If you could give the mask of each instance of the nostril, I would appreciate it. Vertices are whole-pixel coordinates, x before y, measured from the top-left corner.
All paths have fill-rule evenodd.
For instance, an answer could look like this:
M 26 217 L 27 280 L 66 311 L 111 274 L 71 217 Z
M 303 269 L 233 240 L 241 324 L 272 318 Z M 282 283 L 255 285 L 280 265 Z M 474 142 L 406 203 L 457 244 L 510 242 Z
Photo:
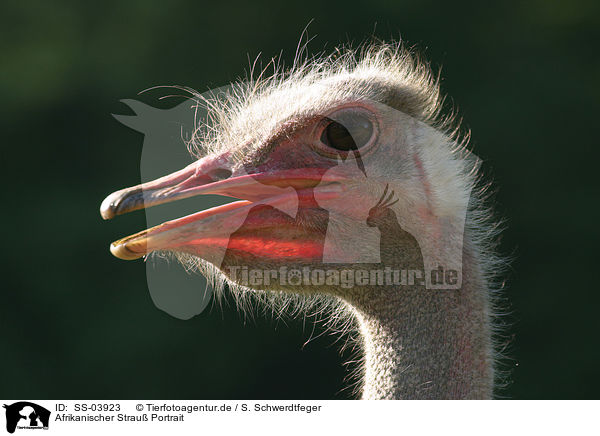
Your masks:
M 218 181 L 226 179 L 230 177 L 232 173 L 230 170 L 223 168 L 218 168 L 209 172 L 208 175 L 214 181 Z

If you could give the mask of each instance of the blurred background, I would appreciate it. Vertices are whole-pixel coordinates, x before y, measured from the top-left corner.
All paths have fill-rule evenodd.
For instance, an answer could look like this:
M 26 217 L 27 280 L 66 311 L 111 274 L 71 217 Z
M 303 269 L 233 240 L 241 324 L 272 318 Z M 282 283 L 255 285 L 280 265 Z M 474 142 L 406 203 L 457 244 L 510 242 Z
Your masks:
M 144 262 L 122 262 L 109 254 L 108 243 L 145 227 L 144 213 L 133 213 L 105 223 L 97 212 L 101 201 L 111 191 L 140 183 L 139 166 L 143 135 L 120 124 L 110 114 L 131 112 L 118 100 L 138 97 L 138 92 L 152 86 L 178 84 L 205 91 L 244 76 L 251 60 L 261 53 L 264 61 L 280 54 L 287 65 L 292 61 L 302 31 L 309 21 L 310 53 L 328 50 L 341 43 L 359 44 L 373 36 L 383 39 L 400 38 L 417 47 L 443 75 L 443 90 L 451 96 L 472 132 L 473 151 L 485 160 L 485 169 L 495 182 L 498 215 L 508 220 L 501 247 L 503 254 L 514 256 L 506 290 L 512 325 L 508 332 L 511 378 L 501 397 L 521 399 L 597 398 L 600 386 L 597 370 L 600 362 L 598 264 L 598 142 L 600 3 L 594 0 L 505 2 L 453 1 L 395 1 L 211 2 L 189 1 L 151 2 L 142 0 L 93 2 L 43 1 L 3 2 L 0 8 L 0 114 L 3 179 L 0 327 L 0 397 L 39 399 L 58 398 L 344 399 L 353 395 L 345 389 L 350 353 L 342 353 L 334 337 L 298 320 L 276 321 L 266 316 L 244 319 L 231 307 L 213 308 L 186 322 L 173 318 L 155 307 L 147 290 Z

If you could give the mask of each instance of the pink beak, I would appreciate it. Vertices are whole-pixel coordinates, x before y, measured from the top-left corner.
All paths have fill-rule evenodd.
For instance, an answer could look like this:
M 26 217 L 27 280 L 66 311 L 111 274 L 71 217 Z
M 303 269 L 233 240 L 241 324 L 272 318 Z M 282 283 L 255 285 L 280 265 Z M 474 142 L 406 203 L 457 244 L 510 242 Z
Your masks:
M 153 181 L 112 193 L 101 203 L 100 212 L 104 219 L 111 219 L 118 215 L 143 208 L 204 194 L 216 194 L 241 199 L 228 204 L 201 211 L 175 220 L 169 221 L 112 243 L 110 248 L 113 255 L 124 260 L 137 259 L 155 250 L 164 250 L 188 252 L 211 261 L 206 254 L 214 247 L 229 247 L 231 234 L 240 226 L 240 222 L 257 204 L 266 202 L 271 206 L 284 210 L 293 207 L 315 207 L 314 194 L 317 189 L 321 198 L 336 198 L 343 188 L 342 180 L 325 174 L 327 168 L 307 168 L 279 170 L 249 174 L 237 172 L 233 174 L 227 168 L 227 155 L 205 157 L 178 171 Z M 258 239 L 237 241 L 238 246 L 261 251 L 261 244 L 267 244 L 270 256 L 296 254 L 301 257 L 318 257 L 318 249 L 311 245 L 311 236 L 307 234 L 305 240 L 284 241 L 273 229 L 290 226 L 291 221 L 275 215 L 267 213 L 255 216 L 249 228 Z M 296 244 L 291 249 L 289 244 Z

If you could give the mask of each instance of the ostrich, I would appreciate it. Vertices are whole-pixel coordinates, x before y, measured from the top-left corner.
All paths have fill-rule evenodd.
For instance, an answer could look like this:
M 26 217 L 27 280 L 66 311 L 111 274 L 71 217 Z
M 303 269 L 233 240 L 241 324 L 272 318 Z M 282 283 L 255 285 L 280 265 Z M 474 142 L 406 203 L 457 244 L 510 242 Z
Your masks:
M 124 260 L 139 259 L 153 252 L 167 252 L 211 275 L 215 283 L 225 282 L 234 294 L 312 300 L 315 296 L 334 303 L 331 316 L 348 316 L 357 332 L 363 356 L 361 388 L 363 399 L 485 399 L 493 397 L 495 354 L 493 340 L 493 280 L 497 263 L 493 242 L 495 233 L 481 188 L 478 161 L 466 148 L 452 117 L 442 117 L 439 84 L 428 67 L 400 44 L 376 44 L 357 51 L 343 49 L 330 56 L 295 63 L 292 69 L 234 84 L 232 92 L 202 100 L 211 114 L 211 124 L 199 126 L 189 144 L 196 161 L 181 170 L 151 182 L 112 193 L 101 204 L 101 215 L 106 220 L 127 212 L 201 194 L 219 194 L 240 200 L 167 222 L 111 243 L 111 253 Z M 460 281 L 455 288 L 431 288 L 422 280 L 411 285 L 371 283 L 360 279 L 350 288 L 327 282 L 316 286 L 301 281 L 285 283 L 272 280 L 250 285 L 238 276 L 240 266 L 263 271 L 302 268 L 354 271 L 407 261 L 410 268 L 426 268 L 440 259 L 460 268 Z M 380 245 L 371 236 L 380 229 Z

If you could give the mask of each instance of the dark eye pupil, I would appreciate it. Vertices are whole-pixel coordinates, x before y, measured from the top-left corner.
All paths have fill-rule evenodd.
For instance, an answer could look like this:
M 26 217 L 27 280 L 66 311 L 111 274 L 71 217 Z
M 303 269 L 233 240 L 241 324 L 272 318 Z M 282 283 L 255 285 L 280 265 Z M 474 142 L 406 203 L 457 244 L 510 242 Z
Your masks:
M 328 146 L 343 151 L 357 150 L 368 143 L 372 135 L 373 129 L 371 122 L 367 119 L 363 117 L 356 117 L 352 119 L 344 120 L 341 122 L 330 120 L 329 124 L 325 127 L 321 136 L 321 141 Z

